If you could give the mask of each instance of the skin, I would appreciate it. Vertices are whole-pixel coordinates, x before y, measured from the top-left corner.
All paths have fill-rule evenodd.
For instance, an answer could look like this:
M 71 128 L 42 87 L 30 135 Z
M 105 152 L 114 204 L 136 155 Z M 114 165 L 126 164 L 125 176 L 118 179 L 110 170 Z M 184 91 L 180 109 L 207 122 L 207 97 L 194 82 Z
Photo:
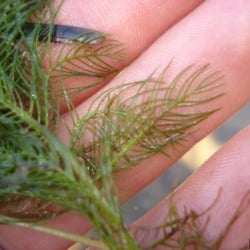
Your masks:
M 209 108 L 222 107 L 220 111 L 199 125 L 199 129 L 188 137 L 185 147 L 180 148 L 176 154 L 170 159 L 157 155 L 147 160 L 132 170 L 122 174 L 122 178 L 116 177 L 122 200 L 126 201 L 159 176 L 199 140 L 215 129 L 250 100 L 250 77 L 249 73 L 250 51 L 250 0 L 210 0 L 206 1 L 196 0 L 170 1 L 160 0 L 133 1 L 111 0 L 85 0 L 79 1 L 65 0 L 57 20 L 57 23 L 86 27 L 114 34 L 114 38 L 122 42 L 127 50 L 126 60 L 118 66 L 121 70 L 126 67 L 125 71 L 103 86 L 87 92 L 76 97 L 77 109 L 80 115 L 84 114 L 93 99 L 104 90 L 122 83 L 144 79 L 159 65 L 166 66 L 173 58 L 174 62 L 168 74 L 170 78 L 174 76 L 189 64 L 202 64 L 211 63 L 213 69 L 223 71 L 225 84 L 219 89 L 226 94 L 217 101 L 211 103 Z M 250 127 L 247 127 L 230 140 L 180 187 L 174 193 L 173 198 L 178 207 L 186 207 L 201 213 L 212 204 L 221 190 L 220 198 L 216 204 L 208 213 L 210 221 L 204 236 L 214 241 L 224 230 L 243 198 L 250 189 L 250 158 L 249 151 Z M 44 249 L 57 250 L 66 249 L 73 243 L 47 235 L 11 226 L 0 226 L 0 244 L 6 248 L 15 250 L 32 249 Z M 250 233 L 249 224 L 250 209 L 247 205 L 245 211 L 231 229 L 226 236 L 221 249 L 239 249 L 247 244 Z M 89 228 L 88 223 L 74 212 L 60 216 L 48 224 L 58 228 L 70 230 L 76 233 L 85 233 Z M 134 226 L 155 226 L 162 222 L 169 208 L 169 197 L 166 197 L 163 201 L 140 219 L 132 224 Z M 62 122 L 59 133 L 60 138 L 67 144 L 68 135 Z M 70 125 L 70 116 L 67 112 L 61 115 Z M 70 84 L 77 85 L 82 83 L 75 81 Z

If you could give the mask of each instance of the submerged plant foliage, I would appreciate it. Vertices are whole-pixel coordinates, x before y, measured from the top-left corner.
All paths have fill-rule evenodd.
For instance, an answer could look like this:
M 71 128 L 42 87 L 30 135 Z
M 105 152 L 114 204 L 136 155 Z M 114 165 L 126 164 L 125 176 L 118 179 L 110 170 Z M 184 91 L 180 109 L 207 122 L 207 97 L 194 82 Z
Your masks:
M 249 192 L 246 193 L 240 201 L 236 210 L 228 222 L 223 232 L 219 235 L 217 235 L 217 239 L 211 240 L 206 239 L 205 233 L 210 222 L 209 214 L 210 210 L 214 209 L 218 204 L 221 196 L 225 190 L 220 188 L 214 201 L 205 211 L 200 213 L 186 208 L 186 207 L 179 209 L 174 202 L 170 200 L 171 201 L 167 215 L 164 222 L 160 225 L 152 228 L 147 228 L 143 227 L 139 228 L 134 228 L 134 234 L 145 250 L 151 250 L 159 248 L 164 249 L 183 250 L 188 249 L 201 250 L 206 249 L 216 250 L 223 249 L 223 242 L 226 236 L 243 213 L 249 209 Z M 246 249 L 248 248 L 247 244 L 240 249 Z M 152 243 L 148 239 L 155 239 Z
M 107 138 L 111 138 L 111 144 L 109 145 L 111 152 L 111 163 L 114 171 L 120 171 L 131 167 L 139 163 L 143 160 L 157 153 L 161 153 L 169 157 L 171 151 L 173 151 L 177 145 L 182 143 L 188 133 L 191 133 L 194 126 L 216 111 L 213 109 L 196 113 L 189 108 L 208 103 L 218 97 L 222 94 L 214 94 L 205 96 L 204 93 L 209 92 L 218 87 L 222 77 L 217 73 L 206 73 L 208 66 L 206 66 L 196 69 L 192 66 L 188 67 L 181 72 L 166 86 L 165 78 L 170 65 L 157 77 L 157 73 L 151 74 L 146 80 L 124 84 L 106 91 L 93 102 L 86 116 L 78 120 L 75 125 L 72 135 L 72 147 L 84 161 L 86 165 L 91 171 L 92 174 L 98 173 L 98 167 L 100 164 L 102 152 L 106 150 L 106 142 Z
M 216 90 L 221 83 L 221 74 L 211 73 L 208 66 L 197 67 L 189 66 L 172 79 L 167 80 L 170 64 L 161 72 L 156 71 L 144 80 L 124 84 L 103 93 L 94 101 L 86 114 L 82 117 L 77 116 L 77 121 L 73 120 L 74 127 L 71 132 L 70 145 L 64 145 L 56 135 L 58 121 L 60 120 L 60 106 L 63 101 L 72 113 L 77 114 L 72 99 L 73 95 L 102 83 L 106 79 L 118 71 L 113 62 L 121 59 L 123 49 L 119 43 L 106 37 L 104 41 L 97 44 L 75 43 L 64 45 L 57 45 L 57 58 L 52 57 L 50 39 L 40 42 L 39 37 L 43 22 L 49 23 L 52 31 L 55 17 L 60 8 L 49 1 L 33 0 L 5 0 L 0 3 L 0 10 L 3 14 L 0 19 L 0 191 L 0 223 L 17 225 L 32 228 L 102 249 L 141 249 L 122 219 L 118 196 L 111 176 L 116 172 L 131 168 L 147 158 L 159 152 L 169 157 L 184 142 L 187 135 L 195 130 L 197 125 L 216 111 L 205 106 L 219 97 Z M 39 220 L 51 219 L 58 215 L 73 210 L 79 212 L 91 222 L 99 239 L 93 239 L 89 236 L 75 235 L 37 224 Z M 82 87 L 70 89 L 65 82 L 73 77 L 80 77 L 83 82 L 88 79 L 87 84 Z M 30 35 L 25 30 L 25 23 L 31 20 L 38 21 Z M 195 106 L 203 106 L 200 112 L 194 111 Z M 56 91 L 53 85 L 57 85 Z

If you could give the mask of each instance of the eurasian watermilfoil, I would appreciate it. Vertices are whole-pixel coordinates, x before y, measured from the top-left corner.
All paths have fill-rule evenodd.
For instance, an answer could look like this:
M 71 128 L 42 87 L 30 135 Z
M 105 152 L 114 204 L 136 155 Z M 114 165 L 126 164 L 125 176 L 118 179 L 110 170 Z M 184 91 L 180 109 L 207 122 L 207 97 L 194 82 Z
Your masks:
M 208 70 L 209 66 L 188 66 L 172 79 L 166 78 L 171 62 L 161 72 L 155 71 L 147 78 L 139 81 L 124 84 L 108 90 L 95 99 L 85 116 L 81 117 L 77 114 L 72 97 L 80 92 L 103 83 L 108 77 L 115 75 L 118 71 L 113 63 L 124 56 L 121 44 L 103 34 L 104 39 L 96 43 L 88 43 L 74 40 L 72 43 L 58 46 L 57 58 L 52 57 L 53 35 L 54 20 L 61 6 L 54 6 L 51 1 L 31 0 L 5 0 L 0 3 L 1 16 L 0 21 L 0 203 L 0 223 L 17 225 L 32 228 L 103 249 L 141 249 L 141 245 L 129 231 L 122 218 L 118 196 L 115 192 L 116 188 L 112 178 L 113 173 L 134 167 L 143 160 L 157 153 L 161 153 L 169 157 L 178 144 L 182 144 L 188 134 L 192 132 L 199 123 L 214 113 L 216 109 L 192 112 L 192 107 L 204 105 L 220 97 L 222 94 L 214 94 L 222 82 L 220 73 Z M 99 240 L 90 237 L 71 234 L 36 224 L 41 220 L 49 220 L 60 214 L 73 210 L 77 211 L 90 220 Z M 62 103 L 66 103 L 64 108 L 71 112 L 74 126 L 70 133 L 70 145 L 63 144 L 57 136 L 57 131 Z M 84 87 L 71 89 L 65 86 L 65 81 L 74 77 L 81 77 L 81 81 L 88 79 Z M 41 41 L 40 37 L 44 23 L 48 24 L 48 38 Z M 178 220 L 179 226 L 198 217 L 190 214 L 187 220 Z M 162 239 L 154 243 L 152 247 L 163 245 L 168 239 Z M 36 23 L 27 34 L 27 22 Z M 171 229 L 176 231 L 176 223 Z M 178 214 L 174 209 L 176 218 Z

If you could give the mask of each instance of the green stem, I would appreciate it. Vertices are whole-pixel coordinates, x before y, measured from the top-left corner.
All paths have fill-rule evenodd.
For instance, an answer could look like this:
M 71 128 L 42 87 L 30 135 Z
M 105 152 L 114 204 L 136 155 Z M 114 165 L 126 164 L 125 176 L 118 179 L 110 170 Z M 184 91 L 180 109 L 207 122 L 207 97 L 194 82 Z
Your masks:
M 1 223 L 8 224 L 14 224 L 14 225 L 30 229 L 32 229 L 52 235 L 75 242 L 78 242 L 87 246 L 95 247 L 102 250 L 107 250 L 109 249 L 103 242 L 98 240 L 94 240 L 88 237 L 82 235 L 70 233 L 65 231 L 56 229 L 49 227 L 44 226 L 37 224 L 26 222 L 19 222 L 12 218 L 5 216 L 0 216 L 0 219 Z
M 139 136 L 136 136 L 127 143 L 125 147 L 124 147 L 114 159 L 112 159 L 112 165 L 118 164 L 117 163 L 121 157 L 127 153 L 136 143 L 136 141 L 137 141 L 143 137 L 144 133 L 144 131 L 141 132 L 137 135 Z

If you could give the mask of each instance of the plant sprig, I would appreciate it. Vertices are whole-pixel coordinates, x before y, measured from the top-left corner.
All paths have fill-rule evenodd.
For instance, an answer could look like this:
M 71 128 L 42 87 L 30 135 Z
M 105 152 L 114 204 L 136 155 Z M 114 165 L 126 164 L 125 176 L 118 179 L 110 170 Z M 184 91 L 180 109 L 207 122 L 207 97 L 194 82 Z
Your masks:
M 0 3 L 0 10 L 3 14 L 0 19 L 0 30 L 1 34 L 0 45 L 0 223 L 17 225 L 84 242 L 91 246 L 99 246 L 103 249 L 137 249 L 141 248 L 129 231 L 122 218 L 116 187 L 112 179 L 114 172 L 129 169 L 155 153 L 161 153 L 169 157 L 178 144 L 182 144 L 188 134 L 192 132 L 198 124 L 217 110 L 213 108 L 198 112 L 193 107 L 205 106 L 221 96 L 217 89 L 222 81 L 220 74 L 210 72 L 207 65 L 199 68 L 190 65 L 171 80 L 167 76 L 169 65 L 160 73 L 154 72 L 144 80 L 124 84 L 106 91 L 93 102 L 86 115 L 78 119 L 71 134 L 71 145 L 64 145 L 55 133 L 60 117 L 60 107 L 57 99 L 63 98 L 71 112 L 76 112 L 72 96 L 91 87 L 96 86 L 118 71 L 113 62 L 120 59 L 122 51 L 120 43 L 108 38 L 104 43 L 95 45 L 77 44 L 59 46 L 59 52 L 56 58 L 51 54 L 51 40 L 39 42 L 40 23 L 45 21 L 53 27 L 55 17 L 59 10 L 50 1 L 34 0 L 6 0 Z M 98 241 L 87 236 L 73 235 L 69 233 L 43 227 L 37 223 L 41 220 L 49 220 L 61 214 L 72 210 L 78 211 L 91 222 L 98 236 Z M 72 89 L 66 86 L 67 80 L 73 77 L 82 77 L 83 87 Z M 32 33 L 27 35 L 23 27 L 26 22 L 34 19 L 38 21 Z M 60 87 L 56 92 L 52 85 L 59 82 Z M 93 80 L 84 85 L 86 78 Z
M 105 147 L 105 142 L 108 134 L 112 139 L 111 146 L 113 171 L 120 171 L 134 166 L 143 160 L 157 153 L 161 153 L 169 157 L 171 152 L 178 144 L 182 144 L 183 139 L 193 130 L 196 125 L 218 110 L 216 109 L 207 109 L 201 112 L 194 111 L 194 107 L 207 104 L 221 96 L 216 90 L 222 84 L 222 75 L 218 72 L 216 73 L 208 71 L 208 65 L 195 69 L 194 65 L 186 68 L 167 84 L 165 80 L 170 64 L 158 77 L 156 72 L 142 81 L 128 83 L 111 89 L 98 96 L 91 106 L 87 114 L 76 122 L 72 135 L 72 139 L 71 143 L 72 147 L 83 160 L 93 174 L 99 170 L 94 167 L 99 165 L 99 160 L 101 153 Z M 208 96 L 201 94 L 210 93 Z M 215 90 L 214 94 L 211 93 Z

